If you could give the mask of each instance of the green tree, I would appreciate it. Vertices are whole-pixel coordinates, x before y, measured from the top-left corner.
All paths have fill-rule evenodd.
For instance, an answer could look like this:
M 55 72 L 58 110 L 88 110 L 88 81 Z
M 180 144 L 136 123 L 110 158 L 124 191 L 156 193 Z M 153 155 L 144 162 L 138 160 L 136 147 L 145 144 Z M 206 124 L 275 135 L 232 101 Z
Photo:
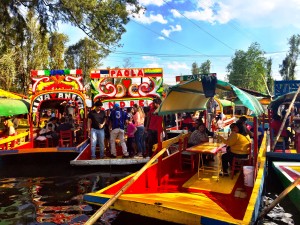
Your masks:
M 15 69 L 15 65 L 14 56 L 15 52 L 14 51 L 10 51 L 5 54 L 3 54 L 0 58 L 0 86 L 5 90 L 11 91 L 12 90 L 13 82 L 15 78 L 16 73 Z
M 42 36 L 39 31 L 40 26 L 37 21 L 32 12 L 29 12 L 27 16 L 27 28 L 24 32 L 26 39 L 25 41 L 20 43 L 15 47 L 16 51 L 15 58 L 16 66 L 16 70 L 17 74 L 16 79 L 15 91 L 20 92 L 24 94 L 28 94 L 28 89 L 31 82 L 30 73 L 31 69 L 42 69 L 49 68 L 49 57 L 48 44 L 49 40 L 48 36 Z
M 121 38 L 121 35 L 126 31 L 124 26 L 129 22 L 129 15 L 138 12 L 142 9 L 137 0 L 121 0 L 117 1 L 111 0 L 104 1 L 98 0 L 63 0 L 59 1 L 55 0 L 42 1 L 36 0 L 29 1 L 9 0 L 1 0 L 0 5 L 1 10 L 0 17 L 0 21 L 1 33 L 7 40 L 14 35 L 23 40 L 25 40 L 25 36 L 22 32 L 27 25 L 26 16 L 24 16 L 24 11 L 34 10 L 36 15 L 39 19 L 40 29 L 41 33 L 45 35 L 49 32 L 56 30 L 58 23 L 67 23 L 77 27 L 83 31 L 88 37 L 98 42 L 103 48 L 110 49 L 118 43 Z
M 266 82 L 267 88 L 269 92 L 268 94 L 270 94 L 274 93 L 274 80 L 272 76 L 272 60 L 271 58 L 267 60 L 266 67 Z
M 210 72 L 211 63 L 210 60 L 206 60 L 208 61 L 203 62 L 199 68 L 200 75 L 201 74 L 209 74 Z
M 227 67 L 228 75 L 227 74 L 228 81 L 234 85 L 244 88 L 261 92 L 266 93 L 266 87 L 264 81 L 266 78 L 267 73 L 266 68 L 266 64 L 267 60 L 264 56 L 264 52 L 260 48 L 259 43 L 253 43 L 246 52 L 241 50 L 236 51 L 234 56 L 232 59 L 231 63 L 229 63 Z
M 283 61 L 281 65 L 279 65 L 280 69 L 279 71 L 283 80 L 295 80 L 295 69 L 297 65 L 297 61 L 299 57 L 300 49 L 299 50 L 300 42 L 300 35 L 298 34 L 299 35 L 294 35 L 290 38 L 288 44 L 289 42 L 290 47 L 289 51 L 287 55 Z
M 68 42 L 69 38 L 64 34 L 56 32 L 55 32 L 51 34 L 49 44 L 50 57 L 50 61 L 49 65 L 51 69 L 62 69 L 65 67 L 64 62 L 64 55 L 66 48 L 66 43 Z
M 104 51 L 104 52 L 100 50 L 102 50 L 96 42 L 90 39 L 86 38 L 84 38 L 75 44 L 71 46 L 69 46 L 65 54 L 65 60 L 67 68 L 81 68 L 83 71 L 83 75 L 84 83 L 87 83 L 86 84 L 90 82 L 90 78 L 89 77 L 91 69 L 94 69 L 100 66 L 100 60 L 106 56 L 108 52 Z
M 191 71 L 192 75 L 199 74 L 199 72 L 200 74 L 198 65 L 195 61 L 192 65 L 192 70 Z

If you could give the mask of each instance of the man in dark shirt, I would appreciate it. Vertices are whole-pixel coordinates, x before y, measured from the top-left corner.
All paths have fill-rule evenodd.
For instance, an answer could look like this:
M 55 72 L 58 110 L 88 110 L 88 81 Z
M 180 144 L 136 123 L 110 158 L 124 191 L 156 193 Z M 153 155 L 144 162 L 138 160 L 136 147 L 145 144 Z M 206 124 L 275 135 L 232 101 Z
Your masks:
M 104 158 L 104 141 L 105 135 L 104 128 L 106 121 L 106 115 L 105 111 L 101 109 L 102 105 L 102 101 L 98 101 L 94 104 L 95 108 L 88 114 L 88 131 L 91 141 L 91 153 L 92 151 L 91 157 L 92 159 L 96 159 L 96 155 L 95 155 L 97 140 L 99 145 L 100 151 L 100 159 Z

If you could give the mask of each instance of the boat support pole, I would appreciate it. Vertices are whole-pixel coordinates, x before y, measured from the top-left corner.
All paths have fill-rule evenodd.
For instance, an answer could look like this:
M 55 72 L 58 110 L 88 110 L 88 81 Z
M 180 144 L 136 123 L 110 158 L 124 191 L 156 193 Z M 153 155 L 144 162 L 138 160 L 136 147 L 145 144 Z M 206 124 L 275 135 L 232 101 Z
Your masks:
M 95 223 L 103 214 L 127 189 L 140 177 L 147 168 L 161 156 L 166 152 L 167 148 L 164 148 L 161 150 L 155 155 L 138 171 L 122 188 L 99 209 L 93 214 L 85 224 L 86 225 L 91 225 Z
M 278 141 L 283 129 L 285 125 L 285 123 L 290 113 L 291 109 L 292 108 L 297 97 L 300 91 L 300 86 L 299 86 L 297 91 L 294 96 L 291 102 L 284 118 L 282 122 L 281 126 L 272 146 L 272 150 L 273 152 Z
M 281 193 L 268 207 L 263 210 L 255 222 L 254 225 L 257 225 L 259 221 L 260 220 L 276 206 L 289 192 L 293 190 L 293 188 L 300 184 L 300 177 L 299 177 L 282 192 Z

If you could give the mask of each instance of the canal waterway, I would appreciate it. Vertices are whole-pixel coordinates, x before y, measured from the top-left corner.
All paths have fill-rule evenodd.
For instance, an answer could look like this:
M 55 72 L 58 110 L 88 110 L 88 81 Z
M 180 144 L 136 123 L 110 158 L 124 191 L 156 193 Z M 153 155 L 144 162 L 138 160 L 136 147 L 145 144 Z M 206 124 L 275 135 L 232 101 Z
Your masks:
M 0 225 L 47 224 L 47 225 L 58 224 L 83 224 L 94 214 L 98 207 L 89 205 L 83 202 L 83 194 L 95 191 L 107 186 L 138 170 L 142 166 L 118 167 L 75 167 L 70 165 L 69 161 L 77 156 L 69 153 L 50 154 L 33 154 L 9 156 L 0 158 Z M 123 212 L 119 212 L 112 210 L 108 210 L 101 219 L 98 220 L 96 224 L 127 225 L 137 224 L 176 225 L 168 222 L 138 216 Z M 266 220 L 261 224 L 300 224 L 300 217 L 292 206 L 287 197 L 281 204 L 287 217 L 291 216 L 293 223 L 289 223 L 272 219 Z M 280 182 L 276 180 L 276 176 L 272 176 L 267 183 L 267 189 L 268 197 L 273 198 L 283 190 L 280 186 Z

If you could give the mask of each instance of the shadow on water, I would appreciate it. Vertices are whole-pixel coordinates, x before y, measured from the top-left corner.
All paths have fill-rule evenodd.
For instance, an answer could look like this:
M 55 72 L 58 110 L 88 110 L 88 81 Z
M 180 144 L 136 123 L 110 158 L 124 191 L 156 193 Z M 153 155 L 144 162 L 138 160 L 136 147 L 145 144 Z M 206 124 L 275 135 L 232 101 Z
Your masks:
M 287 196 L 283 198 L 279 204 L 280 208 L 284 208 L 282 213 L 281 210 L 276 211 L 276 209 L 270 212 L 273 216 L 277 214 L 278 215 L 273 218 L 266 216 L 265 219 L 259 224 L 276 225 L 286 225 L 288 224 L 282 216 L 282 214 L 285 214 L 288 218 L 289 214 L 291 215 L 295 225 L 296 225 L 300 224 L 300 216 L 299 212 L 293 204 L 289 197 L 290 196 Z M 268 168 L 268 173 L 265 185 L 266 192 L 265 195 L 270 199 L 271 199 L 275 200 L 285 188 L 283 186 L 279 178 L 272 167 L 270 166 L 269 170 Z M 271 165 L 271 163 L 268 164 Z
M 111 184 L 136 171 L 142 166 L 126 166 L 113 167 L 107 166 L 97 167 L 75 167 L 70 165 L 69 161 L 75 158 L 77 154 L 69 153 L 52 153 L 50 154 L 33 154 L 6 156 L 0 158 L 0 193 L 1 197 L 0 206 L 0 225 L 28 224 L 32 225 L 37 224 L 83 224 L 99 208 L 86 204 L 83 200 L 83 194 L 96 191 Z M 174 224 L 158 220 L 143 217 L 123 212 L 119 212 L 112 210 L 108 210 L 101 219 L 94 224 L 110 224 L 114 225 L 139 224 L 167 224 Z

